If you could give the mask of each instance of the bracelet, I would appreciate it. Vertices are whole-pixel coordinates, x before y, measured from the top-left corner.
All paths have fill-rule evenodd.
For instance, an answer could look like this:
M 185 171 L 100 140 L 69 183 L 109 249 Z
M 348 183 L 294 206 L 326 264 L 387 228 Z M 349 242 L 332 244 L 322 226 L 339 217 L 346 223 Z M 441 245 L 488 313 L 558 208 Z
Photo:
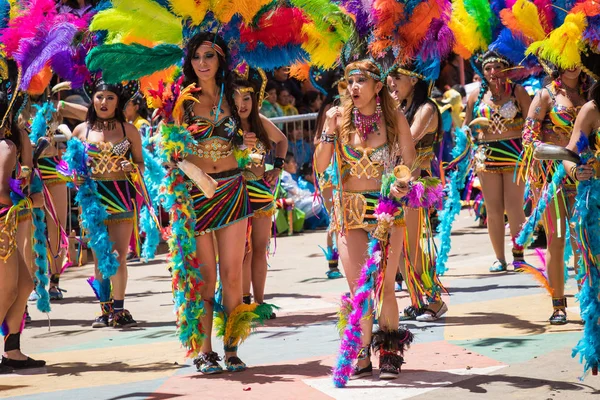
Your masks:
M 284 164 L 284 158 L 278 157 L 276 157 L 273 164 L 273 168 L 276 169 L 282 169 L 282 168 Z
M 326 131 L 323 131 L 321 135 L 320 141 L 322 142 L 329 143 L 334 143 L 335 139 L 335 135 L 326 133 Z
M 65 101 L 61 100 L 59 102 L 59 109 L 64 109 L 65 107 Z
M 570 171 L 570 174 L 573 179 L 577 181 L 578 181 L 577 176 L 577 165 L 573 165 Z

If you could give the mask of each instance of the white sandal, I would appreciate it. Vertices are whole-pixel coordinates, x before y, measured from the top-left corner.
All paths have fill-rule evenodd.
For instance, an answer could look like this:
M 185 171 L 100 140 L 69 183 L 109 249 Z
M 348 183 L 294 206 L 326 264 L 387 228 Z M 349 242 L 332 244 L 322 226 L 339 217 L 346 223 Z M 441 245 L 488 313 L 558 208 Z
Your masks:
M 441 318 L 448 310 L 448 308 L 445 302 L 443 302 L 441 308 L 436 312 L 428 308 L 423 310 L 423 314 L 417 316 L 415 320 L 422 322 L 432 322 L 437 320 Z

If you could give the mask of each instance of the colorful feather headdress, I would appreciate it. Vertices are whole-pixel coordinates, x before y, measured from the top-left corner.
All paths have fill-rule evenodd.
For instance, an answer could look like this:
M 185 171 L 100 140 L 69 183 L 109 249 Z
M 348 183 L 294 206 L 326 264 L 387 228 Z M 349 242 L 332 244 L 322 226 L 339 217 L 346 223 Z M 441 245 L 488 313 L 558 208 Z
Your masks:
M 234 70 L 237 79 L 236 80 L 235 84 L 242 83 L 248 85 L 243 89 L 256 93 L 258 105 L 258 109 L 261 107 L 265 97 L 265 93 L 267 82 L 267 77 L 265 73 L 262 69 L 257 69 L 249 67 L 245 62 L 238 65 Z
M 102 70 L 106 80 L 115 82 L 146 77 L 180 64 L 184 56 L 184 46 L 187 40 L 200 31 L 210 31 L 222 37 L 228 44 L 229 63 L 232 67 L 244 61 L 253 67 L 268 70 L 302 61 L 331 68 L 337 61 L 337 54 L 350 35 L 350 22 L 337 5 L 325 0 L 294 0 L 287 4 L 265 0 L 214 0 L 210 1 L 182 0 L 170 0 L 163 2 L 148 0 L 113 0 L 111 7 L 99 12 L 92 21 L 90 30 L 104 32 L 102 44 L 91 51 L 87 58 L 88 68 L 93 71 Z
M 61 79 L 72 81 L 71 87 L 78 88 L 82 86 L 87 76 L 87 70 L 85 66 L 85 55 L 93 43 L 86 34 L 90 15 L 80 18 L 74 15 L 57 13 L 55 1 L 51 0 L 31 0 L 27 2 L 0 2 L 0 41 L 5 54 L 16 61 L 22 73 L 20 82 L 22 90 L 35 94 L 43 92 L 49 83 L 54 71 Z
M 568 69 L 576 67 L 580 67 L 597 81 L 600 71 L 594 71 L 596 57 L 600 52 L 598 45 L 600 41 L 600 4 L 595 0 L 585 0 L 578 2 L 557 2 L 555 15 L 543 15 L 535 21 L 531 12 L 522 17 L 523 22 L 519 25 L 523 31 L 528 31 L 527 35 L 532 41 L 526 50 L 526 54 L 535 55 L 543 62 L 549 62 L 562 69 Z M 560 13 L 565 16 L 559 18 L 555 17 Z

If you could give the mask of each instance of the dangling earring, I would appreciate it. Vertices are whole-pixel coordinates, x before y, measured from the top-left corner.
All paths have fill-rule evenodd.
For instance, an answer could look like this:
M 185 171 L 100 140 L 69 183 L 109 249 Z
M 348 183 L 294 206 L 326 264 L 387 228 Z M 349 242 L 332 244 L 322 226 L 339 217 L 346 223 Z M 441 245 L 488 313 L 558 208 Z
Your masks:
M 381 117 L 382 113 L 381 103 L 379 94 L 377 94 L 376 99 L 376 108 L 375 115 L 379 118 Z

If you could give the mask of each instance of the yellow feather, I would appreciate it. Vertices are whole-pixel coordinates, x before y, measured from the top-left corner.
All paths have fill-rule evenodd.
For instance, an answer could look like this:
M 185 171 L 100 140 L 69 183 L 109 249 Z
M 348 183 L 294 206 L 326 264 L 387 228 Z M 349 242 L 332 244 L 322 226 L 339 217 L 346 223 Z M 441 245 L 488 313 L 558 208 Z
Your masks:
M 273 0 L 242 0 L 235 3 L 236 4 L 237 12 L 247 24 L 250 24 L 258 12 L 266 5 L 270 4 Z
M 472 55 L 474 53 L 478 50 L 487 50 L 487 44 L 484 37 L 478 31 L 477 21 L 467 12 L 463 0 L 456 0 L 453 2 L 451 19 L 449 25 L 450 28 L 454 33 L 456 41 L 456 47 L 455 51 L 460 51 L 461 54 L 465 55 L 465 50 Z
M 524 36 L 533 41 L 543 40 L 545 38 L 546 34 L 541 24 L 538 12 L 537 6 L 533 3 L 527 0 L 517 0 L 512 9 L 514 16 L 519 23 L 520 29 Z
M 199 25 L 203 20 L 210 6 L 211 1 L 181 0 L 169 0 L 169 4 L 172 11 L 177 15 L 183 18 L 190 18 L 194 25 Z
M 115 36 L 120 34 L 124 36 L 131 34 L 134 36 L 157 42 L 173 44 L 179 44 L 182 40 L 182 29 L 180 19 L 152 0 L 138 0 L 134 1 L 120 0 L 113 0 L 113 8 L 108 9 L 100 12 L 94 17 L 90 26 L 90 31 L 105 30 L 109 31 L 109 36 L 112 42 L 115 42 Z
M 184 101 L 190 100 L 195 102 L 199 102 L 197 98 L 192 95 L 192 91 L 197 84 L 193 83 L 182 89 L 175 103 L 172 114 L 174 120 L 176 124 L 181 125 L 183 122 L 184 107 L 183 106 Z
M 228 316 L 223 341 L 227 346 L 237 346 L 249 336 L 252 330 L 254 320 L 258 317 L 254 312 L 258 304 L 255 303 L 250 305 L 242 303 L 235 308 Z
M 302 48 L 310 55 L 311 64 L 325 69 L 329 69 L 335 66 L 343 44 L 343 42 L 335 43 L 335 37 L 332 37 L 332 34 L 328 32 L 324 32 L 318 29 L 313 22 L 303 25 L 302 32 L 307 36 L 307 40 L 302 44 Z
M 551 62 L 560 68 L 567 69 L 573 68 L 581 64 L 580 43 L 583 32 L 587 25 L 586 16 L 582 13 L 576 13 L 574 14 L 568 14 L 563 24 L 551 32 L 547 39 L 537 41 L 531 44 L 526 51 L 526 55 L 534 54 L 543 59 Z

